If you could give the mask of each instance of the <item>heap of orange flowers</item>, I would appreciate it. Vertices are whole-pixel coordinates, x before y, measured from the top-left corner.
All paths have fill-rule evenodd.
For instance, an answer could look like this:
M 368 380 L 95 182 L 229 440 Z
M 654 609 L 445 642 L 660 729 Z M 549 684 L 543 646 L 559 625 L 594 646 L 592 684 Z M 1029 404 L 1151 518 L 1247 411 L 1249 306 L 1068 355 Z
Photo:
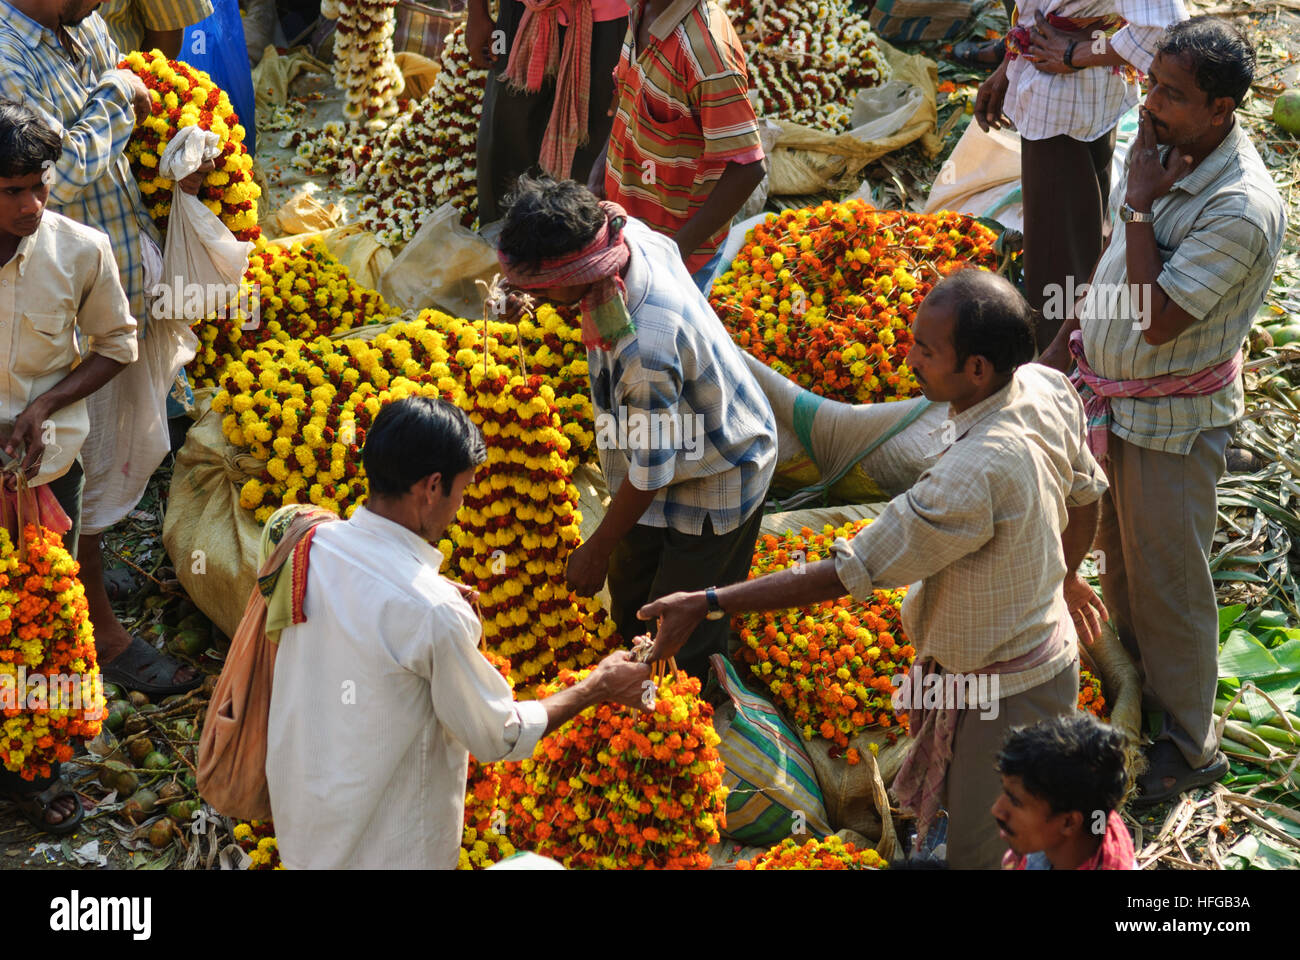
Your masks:
M 840 837 L 833 835 L 823 839 L 810 839 L 801 844 L 793 838 L 787 838 L 767 851 L 750 859 L 738 861 L 735 867 L 740 870 L 844 870 L 885 869 L 889 864 L 874 850 L 869 848 L 860 850 L 852 843 L 846 843 Z
M 0 526 L 0 767 L 30 780 L 51 776 L 51 764 L 72 759 L 74 739 L 97 737 L 104 714 L 104 700 L 85 592 L 77 577 L 80 566 L 65 549 L 58 533 L 29 523 L 23 529 L 24 557 L 8 530 Z
M 902 631 L 900 609 L 905 589 L 877 591 L 869 604 L 848 596 L 798 609 L 739 615 L 732 620 L 742 639 L 742 658 L 777 703 L 786 708 L 807 741 L 819 736 L 844 751 L 849 764 L 861 761 L 856 748 L 848 748 L 850 740 L 870 727 L 907 729 L 906 717 L 896 716 L 891 705 L 892 677 L 908 672 L 916 653 Z M 751 578 L 829 557 L 831 545 L 838 536 L 850 538 L 871 522 L 863 519 L 836 529 L 828 523 L 819 534 L 807 527 L 780 536 L 764 535 L 758 543 L 750 573 Z
M 173 182 L 159 175 L 158 166 L 166 145 L 181 128 L 194 125 L 218 135 L 221 151 L 197 196 L 240 240 L 251 241 L 259 237 L 257 201 L 262 191 L 252 179 L 252 159 L 244 145 L 245 129 L 239 122 L 227 94 L 214 84 L 208 74 L 179 61 L 166 59 L 159 51 L 129 52 L 119 66 L 135 73 L 149 90 L 152 114 L 138 125 L 127 145 L 126 153 L 151 216 L 160 231 L 165 230 L 171 206 Z
M 819 395 L 852 404 L 904 399 L 919 393 L 919 386 L 905 361 L 912 342 L 910 326 L 920 303 L 938 279 L 965 266 L 995 267 L 994 234 L 969 216 L 948 212 L 931 215 L 875 209 L 861 199 L 768 215 L 767 220 L 753 228 L 732 264 L 713 285 L 710 302 L 739 345 L 765 364 Z
M 517 845 L 576 868 L 709 868 L 708 845 L 719 841 L 718 828 L 724 824 L 726 794 L 710 706 L 699 697 L 699 680 L 673 673 L 658 683 L 655 710 L 649 713 L 608 704 L 591 707 L 541 740 L 531 760 L 502 764 L 501 802 L 509 817 L 509 835 Z M 555 683 L 544 685 L 538 693 L 545 697 L 585 677 L 565 670 Z

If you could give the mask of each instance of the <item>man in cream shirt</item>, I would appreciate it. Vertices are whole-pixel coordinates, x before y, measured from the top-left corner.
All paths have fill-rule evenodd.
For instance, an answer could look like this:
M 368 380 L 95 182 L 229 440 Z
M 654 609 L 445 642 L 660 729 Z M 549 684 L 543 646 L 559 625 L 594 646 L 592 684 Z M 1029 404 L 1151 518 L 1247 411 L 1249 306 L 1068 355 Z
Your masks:
M 78 455 L 89 430 L 85 399 L 137 358 L 136 323 L 131 315 L 107 235 L 46 209 L 51 168 L 61 151 L 61 138 L 30 110 L 0 98 L 0 447 L 8 458 L 19 458 L 31 484 L 47 484 L 73 523 L 63 542 L 76 556 L 83 474 Z M 0 769 L 0 795 L 9 794 L 33 824 L 50 832 L 67 832 L 81 820 L 80 802 L 60 781 L 56 769 L 48 780 L 30 784 Z M 84 338 L 89 353 L 78 365 L 77 336 Z
M 541 701 L 515 702 L 508 684 L 479 651 L 481 626 L 461 587 L 438 575 L 444 557 L 434 546 L 458 509 L 477 468 L 487 458 L 483 437 L 461 409 L 443 401 L 413 397 L 385 406 L 366 435 L 362 456 L 369 484 L 369 502 L 348 521 L 320 524 L 311 541 L 303 612 L 306 620 L 281 631 L 268 725 L 267 778 L 281 861 L 289 868 L 454 868 L 458 861 L 469 753 L 484 762 L 528 759 L 542 736 L 590 705 L 607 700 L 637 707 L 651 670 L 622 651 L 607 657 L 585 681 Z

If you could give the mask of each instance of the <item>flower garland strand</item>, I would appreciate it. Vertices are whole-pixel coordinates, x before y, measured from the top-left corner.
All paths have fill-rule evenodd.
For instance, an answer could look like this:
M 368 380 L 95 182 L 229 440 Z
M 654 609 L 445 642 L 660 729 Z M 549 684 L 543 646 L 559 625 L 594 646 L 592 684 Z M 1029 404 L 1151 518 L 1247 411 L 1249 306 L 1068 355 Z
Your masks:
M 333 44 L 333 73 L 335 84 L 347 95 L 343 110 L 348 119 L 380 123 L 397 112 L 396 100 L 404 88 L 404 80 L 395 60 L 392 40 L 395 30 L 396 0 L 322 0 L 321 16 L 337 21 Z
M 129 53 L 118 66 L 136 73 L 149 91 L 152 114 L 136 127 L 125 151 L 150 214 L 158 229 L 165 232 L 172 203 L 173 181 L 161 176 L 158 169 L 163 151 L 179 129 L 194 125 L 218 135 L 221 151 L 215 162 L 217 168 L 207 174 L 197 196 L 242 241 L 256 241 L 260 236 L 257 202 L 262 192 L 252 177 L 253 160 L 244 145 L 245 131 L 226 93 L 215 85 L 208 74 L 176 60 L 168 60 L 157 51 L 137 52 Z
M 833 835 L 822 840 L 810 839 L 801 844 L 792 838 L 787 838 L 767 851 L 750 859 L 738 861 L 735 866 L 740 870 L 847 870 L 886 869 L 889 865 L 875 850 L 869 848 L 860 850 L 852 843 L 847 843 L 837 836 Z

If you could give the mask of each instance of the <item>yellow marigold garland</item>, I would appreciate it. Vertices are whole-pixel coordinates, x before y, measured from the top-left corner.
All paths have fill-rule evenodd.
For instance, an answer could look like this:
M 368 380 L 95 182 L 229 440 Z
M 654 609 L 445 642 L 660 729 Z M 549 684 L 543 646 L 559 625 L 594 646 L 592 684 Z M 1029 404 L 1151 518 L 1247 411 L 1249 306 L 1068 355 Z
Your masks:
M 234 112 L 228 95 L 214 84 L 208 74 L 179 61 L 165 59 L 159 50 L 129 53 L 119 65 L 140 77 L 151 94 L 151 115 L 138 125 L 127 146 L 127 155 L 150 214 L 158 228 L 165 231 L 171 206 L 173 182 L 159 175 L 158 166 L 165 147 L 179 129 L 196 125 L 219 135 L 221 150 L 215 169 L 207 175 L 197 197 L 220 218 L 238 239 L 247 241 L 259 238 L 257 201 L 262 191 L 252 179 L 253 162 L 244 145 L 245 129 Z
M 79 567 L 55 532 L 29 523 L 22 532 L 27 554 L 22 560 L 8 531 L 0 527 L 0 766 L 29 780 L 50 776 L 52 763 L 71 759 L 74 738 L 94 738 L 100 731 L 105 707 L 85 592 L 77 577 Z M 43 681 L 33 690 L 32 681 L 39 676 Z
M 833 835 L 822 840 L 810 839 L 801 844 L 792 838 L 787 838 L 767 851 L 750 859 L 738 861 L 735 867 L 740 870 L 844 870 L 887 869 L 888 863 L 875 850 L 870 848 L 859 850 L 853 843 L 847 843 L 837 836 Z

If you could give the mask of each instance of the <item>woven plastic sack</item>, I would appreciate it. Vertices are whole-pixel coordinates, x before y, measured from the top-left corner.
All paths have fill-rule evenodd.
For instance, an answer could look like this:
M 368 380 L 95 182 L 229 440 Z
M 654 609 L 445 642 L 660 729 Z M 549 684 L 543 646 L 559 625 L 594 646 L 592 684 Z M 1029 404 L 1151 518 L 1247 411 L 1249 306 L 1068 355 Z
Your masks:
M 878 35 L 891 41 L 909 43 L 921 41 L 949 40 L 955 37 L 972 14 L 974 6 L 973 0 L 875 0 L 868 15 L 869 22 Z
M 807 503 L 832 501 L 859 503 L 888 499 L 911 486 L 931 461 L 935 443 L 931 434 L 940 428 L 948 411 L 945 404 L 931 404 L 922 397 L 890 403 L 852 405 L 826 399 L 808 391 L 746 353 L 745 360 L 767 396 L 777 420 L 778 461 L 772 485 L 773 496 L 790 498 L 786 505 L 794 508 Z
M 718 654 L 710 658 L 723 691 L 730 697 L 730 708 L 715 713 L 715 728 L 722 739 L 717 749 L 725 767 L 723 782 L 728 788 L 725 835 L 742 844 L 769 847 L 799 831 L 820 838 L 831 832 L 813 764 L 802 747 L 797 733 L 784 721 L 774 706 L 746 688 L 727 659 Z

